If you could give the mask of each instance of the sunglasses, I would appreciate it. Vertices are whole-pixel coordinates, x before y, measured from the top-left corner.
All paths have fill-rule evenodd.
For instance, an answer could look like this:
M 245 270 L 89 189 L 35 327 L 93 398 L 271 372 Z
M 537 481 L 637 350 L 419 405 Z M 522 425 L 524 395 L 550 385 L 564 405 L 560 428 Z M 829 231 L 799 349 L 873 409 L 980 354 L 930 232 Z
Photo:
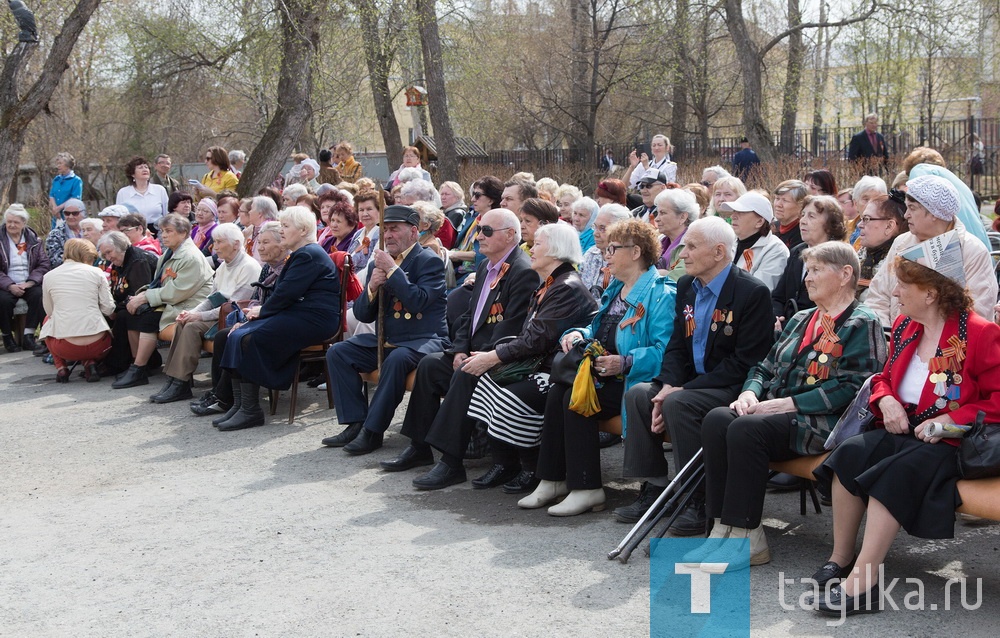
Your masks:
M 491 226 L 485 225 L 479 226 L 479 232 L 481 232 L 483 236 L 488 238 L 493 236 L 494 233 L 499 231 L 506 230 L 510 230 L 510 227 L 495 228 Z
M 701 181 L 700 183 L 701 185 L 706 187 L 709 188 L 713 185 L 711 182 L 707 181 Z
M 484 196 L 484 193 L 480 192 L 473 192 L 472 194 L 472 198 L 475 199 L 477 199 Z
M 65 216 L 74 216 L 81 215 L 83 211 L 75 210 L 65 210 L 64 208 L 63 212 Z
M 653 187 L 657 182 L 652 182 L 654 183 L 639 183 L 637 187 L 640 190 L 649 189 Z

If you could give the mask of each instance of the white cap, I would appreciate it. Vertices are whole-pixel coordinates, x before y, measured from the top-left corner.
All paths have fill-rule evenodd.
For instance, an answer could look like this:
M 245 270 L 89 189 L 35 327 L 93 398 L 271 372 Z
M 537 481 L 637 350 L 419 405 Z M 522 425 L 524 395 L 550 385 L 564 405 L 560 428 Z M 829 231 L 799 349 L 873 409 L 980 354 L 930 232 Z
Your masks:
M 770 223 L 774 220 L 773 210 L 770 201 L 765 197 L 755 192 L 747 192 L 732 202 L 723 202 L 720 206 L 720 210 L 727 212 L 754 212 Z

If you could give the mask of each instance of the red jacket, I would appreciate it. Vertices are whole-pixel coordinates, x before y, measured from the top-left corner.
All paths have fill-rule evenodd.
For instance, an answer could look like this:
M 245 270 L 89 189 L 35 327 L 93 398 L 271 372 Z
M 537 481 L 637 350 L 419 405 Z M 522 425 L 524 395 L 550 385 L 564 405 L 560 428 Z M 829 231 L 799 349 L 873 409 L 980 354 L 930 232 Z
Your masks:
M 960 374 L 963 380 L 959 385 L 961 394 L 957 401 L 959 408 L 953 411 L 947 406 L 938 414 L 947 413 L 957 424 L 972 424 L 980 411 L 986 412 L 986 423 L 1000 423 L 1000 327 L 984 319 L 974 312 L 969 312 L 966 355 Z M 895 338 L 890 345 L 890 357 L 882 372 L 873 376 L 870 407 L 880 422 L 882 415 L 877 403 L 883 397 L 892 396 L 899 400 L 899 387 L 919 343 L 919 336 L 905 347 L 893 363 L 892 356 L 896 346 Z M 938 398 L 934 393 L 934 384 L 926 380 L 915 413 L 919 414 L 932 405 Z M 942 332 L 940 345 L 943 349 L 948 347 L 948 338 L 958 334 L 958 317 L 953 317 L 947 321 Z M 911 336 L 923 332 L 923 326 L 912 320 L 902 331 L 899 341 L 903 342 Z M 900 314 L 893 326 L 893 334 L 906 317 Z M 959 439 L 944 439 L 949 443 L 957 445 Z

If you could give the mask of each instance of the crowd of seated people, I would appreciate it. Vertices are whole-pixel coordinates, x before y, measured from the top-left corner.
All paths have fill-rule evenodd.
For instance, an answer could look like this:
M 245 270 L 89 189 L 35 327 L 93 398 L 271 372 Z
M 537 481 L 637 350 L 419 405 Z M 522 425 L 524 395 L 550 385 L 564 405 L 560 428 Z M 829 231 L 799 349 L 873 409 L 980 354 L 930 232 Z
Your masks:
M 491 462 L 470 486 L 520 495 L 516 506 L 567 517 L 605 509 L 604 471 L 636 481 L 638 494 L 611 514 L 618 521 L 635 524 L 661 495 L 674 473 L 700 456 L 707 478 L 686 500 L 669 530 L 674 535 L 740 540 L 750 551 L 732 556 L 707 543 L 684 558 L 692 564 L 760 565 L 772 560 L 763 525 L 769 463 L 823 453 L 827 436 L 870 377 L 874 429 L 843 442 L 815 473 L 832 488 L 835 546 L 814 579 L 842 584 L 814 597 L 816 609 L 828 613 L 871 599 L 876 583 L 858 568 L 876 573 L 900 527 L 922 538 L 949 538 L 957 500 L 955 446 L 925 433 L 930 421 L 969 424 L 979 411 L 1000 420 L 997 279 L 982 220 L 968 190 L 932 149 L 918 148 L 906 158 L 892 188 L 879 176 L 864 176 L 840 191 L 830 170 L 816 170 L 755 189 L 716 165 L 703 170 L 700 183 L 679 185 L 668 138 L 656 136 L 649 156 L 634 154 L 624 174 L 576 185 L 519 172 L 507 180 L 484 174 L 464 189 L 453 181 L 436 187 L 416 148 L 408 147 L 384 188 L 363 177 L 345 142 L 313 159 L 297 155 L 292 170 L 253 198 L 238 200 L 229 154 L 219 146 L 205 151 L 206 176 L 166 197 L 142 157 L 129 161 L 117 203 L 92 218 L 79 198 L 66 198 L 47 240 L 37 235 L 23 206 L 11 205 L 0 233 L 0 326 L 7 351 L 51 352 L 58 382 L 67 383 L 74 362 L 90 382 L 113 375 L 116 390 L 147 384 L 163 363 L 158 349 L 167 347 L 164 386 L 149 398 L 160 405 L 190 398 L 203 348 L 212 352 L 211 389 L 189 406 L 223 432 L 263 426 L 260 389 L 287 390 L 299 371 L 301 349 L 322 344 L 328 378 L 338 427 L 321 443 L 357 456 L 378 452 L 407 389 L 411 391 L 401 430 L 409 443 L 379 466 L 388 473 L 425 468 L 411 483 L 430 492 L 465 482 L 469 448 L 488 446 Z M 603 423 L 619 418 L 625 448 L 622 468 L 602 468 Z M 14 335 L 14 308 L 27 305 L 23 335 Z M 867 512 L 866 540 L 855 553 L 857 531 Z M 564 363 L 580 348 L 583 362 L 567 372 Z M 364 385 L 378 380 L 370 401 Z

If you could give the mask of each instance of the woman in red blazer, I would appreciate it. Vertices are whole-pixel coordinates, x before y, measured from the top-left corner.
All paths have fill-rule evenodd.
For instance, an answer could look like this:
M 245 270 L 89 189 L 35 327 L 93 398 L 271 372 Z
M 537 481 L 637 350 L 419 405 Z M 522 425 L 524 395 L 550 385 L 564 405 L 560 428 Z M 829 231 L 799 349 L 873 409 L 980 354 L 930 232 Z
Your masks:
M 944 236 L 933 251 L 923 244 L 904 252 L 896 265 L 898 282 L 893 292 L 902 310 L 892 329 L 890 357 L 883 371 L 873 377 L 870 407 L 876 417 L 876 429 L 851 438 L 838 447 L 815 473 L 833 481 L 834 548 L 829 560 L 813 577 L 821 587 L 831 580 L 842 579 L 840 585 L 819 594 L 815 608 L 822 613 L 837 615 L 879 610 L 879 570 L 900 526 L 913 536 L 933 539 L 954 537 L 954 511 L 961 503 L 956 487 L 958 478 L 957 439 L 929 437 L 926 430 L 932 422 L 966 424 L 974 422 L 979 411 L 985 412 L 987 423 L 1000 423 L 1000 327 L 972 313 L 972 301 L 965 289 L 961 261 L 950 261 L 949 248 L 958 246 Z M 856 556 L 854 549 L 861 520 L 867 509 L 867 523 L 861 550 Z

